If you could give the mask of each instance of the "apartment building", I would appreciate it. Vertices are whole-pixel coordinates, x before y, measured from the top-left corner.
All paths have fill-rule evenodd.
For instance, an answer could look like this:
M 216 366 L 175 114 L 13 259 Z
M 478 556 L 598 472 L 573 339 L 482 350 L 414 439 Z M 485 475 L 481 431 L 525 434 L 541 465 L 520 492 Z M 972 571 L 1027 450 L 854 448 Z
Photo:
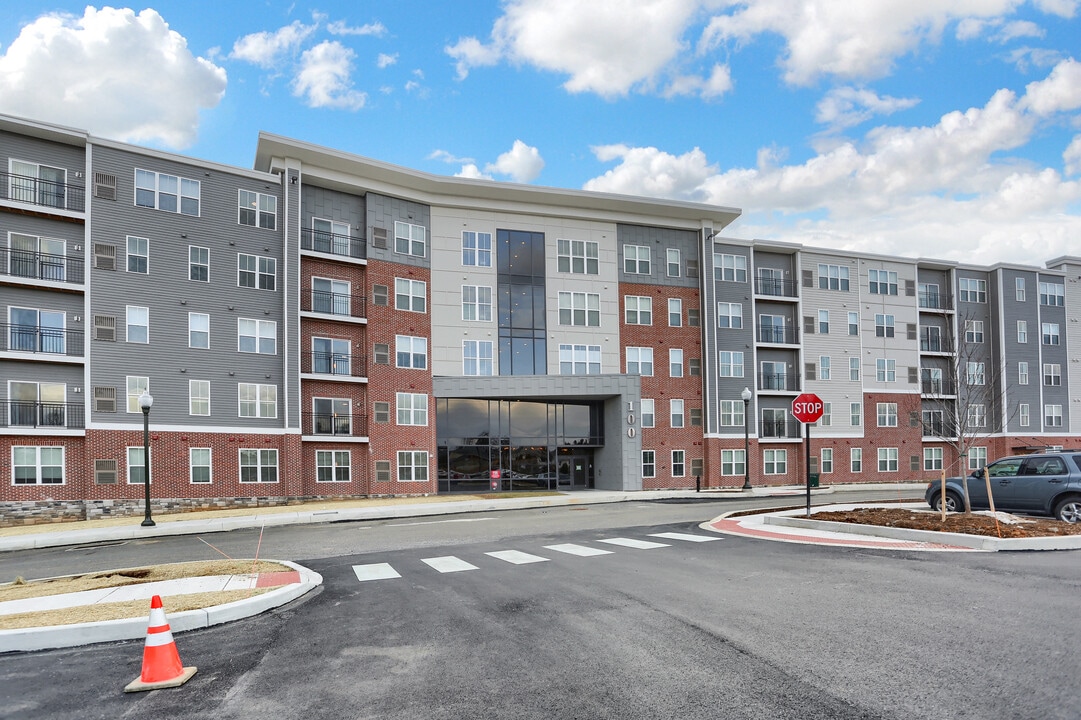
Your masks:
M 827 482 L 913 480 L 1011 452 L 1075 443 L 1079 419 L 1068 389 L 1081 381 L 1067 348 L 1081 343 L 1076 324 L 1081 258 L 1063 257 L 1038 267 L 978 267 L 931 260 L 873 256 L 721 236 L 740 211 L 718 206 L 434 176 L 279 136 L 261 133 L 253 170 L 231 167 L 90 136 L 83 131 L 0 116 L 0 321 L 0 477 L 0 523 L 141 512 L 144 477 L 143 422 L 149 420 L 150 474 L 154 510 L 287 502 L 308 498 L 542 489 L 710 487 L 803 482 L 802 426 L 788 413 L 794 395 L 809 390 L 824 398 L 828 412 L 812 431 L 813 468 Z M 148 417 L 139 405 L 153 397 Z

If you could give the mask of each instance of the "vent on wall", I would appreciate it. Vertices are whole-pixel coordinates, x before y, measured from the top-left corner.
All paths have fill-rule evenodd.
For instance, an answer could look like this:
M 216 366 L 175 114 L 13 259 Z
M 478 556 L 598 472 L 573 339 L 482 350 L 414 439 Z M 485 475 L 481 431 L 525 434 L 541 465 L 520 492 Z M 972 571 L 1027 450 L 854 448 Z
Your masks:
M 388 236 L 386 228 L 376 227 L 372 227 L 371 234 L 372 243 L 373 247 L 380 249 L 387 249 L 387 240 Z
M 388 461 L 377 461 L 375 465 L 376 467 L 376 482 L 386 483 L 391 481 L 390 462 Z
M 94 243 L 94 268 L 104 270 L 115 270 L 116 256 L 116 247 L 112 245 L 100 243 Z
M 116 175 L 94 172 L 94 197 L 107 200 L 116 200 L 116 192 L 117 180 Z
M 116 390 L 114 387 L 96 386 L 93 389 L 93 408 L 95 412 L 116 412 Z
M 115 341 L 116 337 L 116 319 L 114 316 L 94 315 L 94 340 Z
M 96 459 L 94 462 L 94 479 L 96 484 L 116 484 L 118 474 L 117 461 L 108 459 Z

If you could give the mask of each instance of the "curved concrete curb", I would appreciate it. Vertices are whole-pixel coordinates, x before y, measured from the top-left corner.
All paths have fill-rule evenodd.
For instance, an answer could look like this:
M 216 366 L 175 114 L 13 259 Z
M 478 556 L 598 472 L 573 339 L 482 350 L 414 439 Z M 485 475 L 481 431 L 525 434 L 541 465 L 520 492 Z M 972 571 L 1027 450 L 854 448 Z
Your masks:
M 141 617 L 79 624 L 7 630 L 0 630 L 0 652 L 17 652 L 69 647 L 105 642 L 146 638 L 148 618 Z M 168 616 L 171 631 L 175 633 L 204 628 L 256 615 L 294 600 L 321 585 L 323 580 L 320 574 L 292 562 L 272 560 L 299 571 L 300 582 L 282 586 L 271 591 L 230 603 L 202 609 L 175 613 Z

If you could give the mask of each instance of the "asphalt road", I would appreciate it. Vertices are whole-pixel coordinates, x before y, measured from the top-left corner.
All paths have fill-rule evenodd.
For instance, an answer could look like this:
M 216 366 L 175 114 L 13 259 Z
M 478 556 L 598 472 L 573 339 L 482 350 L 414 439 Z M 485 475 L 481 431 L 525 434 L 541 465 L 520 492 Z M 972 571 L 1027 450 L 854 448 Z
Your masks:
M 892 552 L 795 545 L 723 536 L 706 543 L 655 535 L 672 532 L 706 537 L 696 524 L 716 514 L 716 505 L 631 504 L 536 514 L 494 513 L 491 520 L 414 525 L 394 521 L 368 529 L 345 525 L 322 528 L 312 547 L 339 537 L 339 550 L 292 557 L 324 574 L 324 589 L 277 611 L 226 626 L 178 635 L 182 660 L 201 669 L 184 688 L 124 696 L 121 688 L 139 673 L 142 643 L 130 642 L 0 657 L 0 717 L 25 718 L 532 718 L 1077 718 L 1080 696 L 1075 669 L 1079 632 L 1071 621 L 1078 593 L 1077 552 L 1010 554 Z M 452 555 L 477 569 L 439 574 L 423 560 Z M 385 564 L 401 577 L 360 582 L 354 567 Z M 517 566 L 487 554 L 515 549 L 547 560 Z M 548 547 L 570 544 L 609 553 L 582 557 Z M 664 544 L 645 550 L 602 542 L 619 538 Z M 178 537 L 175 552 L 189 550 Z

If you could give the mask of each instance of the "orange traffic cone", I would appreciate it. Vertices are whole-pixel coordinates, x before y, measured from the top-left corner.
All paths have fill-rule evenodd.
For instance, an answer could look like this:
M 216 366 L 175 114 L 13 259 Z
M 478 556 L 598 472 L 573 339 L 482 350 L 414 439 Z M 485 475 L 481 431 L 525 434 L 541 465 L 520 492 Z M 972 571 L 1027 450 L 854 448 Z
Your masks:
M 181 686 L 197 672 L 197 667 L 183 667 L 162 605 L 161 597 L 155 594 L 152 599 L 147 636 L 145 643 L 141 676 L 130 683 L 124 688 L 124 692 L 134 692 Z

